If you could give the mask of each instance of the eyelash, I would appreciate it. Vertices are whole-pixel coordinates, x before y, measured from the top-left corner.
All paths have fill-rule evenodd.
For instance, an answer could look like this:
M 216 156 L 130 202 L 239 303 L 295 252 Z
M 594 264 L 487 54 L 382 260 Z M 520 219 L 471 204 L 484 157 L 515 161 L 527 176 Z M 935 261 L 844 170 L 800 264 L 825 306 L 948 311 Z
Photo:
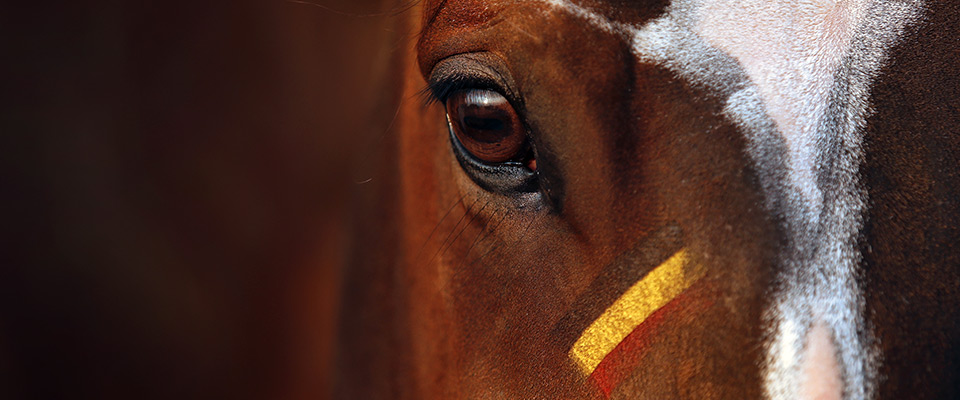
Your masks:
M 443 104 L 451 94 L 457 91 L 474 87 L 470 80 L 464 79 L 451 80 L 449 79 L 429 83 L 420 91 L 424 106 L 429 106 L 435 104 Z
M 430 82 L 419 92 L 424 106 L 428 106 L 439 103 L 444 103 L 451 94 L 460 90 L 469 89 L 483 89 L 496 91 L 513 102 L 511 98 L 506 94 L 509 93 L 493 80 L 472 76 L 460 74 L 452 74 L 436 81 Z

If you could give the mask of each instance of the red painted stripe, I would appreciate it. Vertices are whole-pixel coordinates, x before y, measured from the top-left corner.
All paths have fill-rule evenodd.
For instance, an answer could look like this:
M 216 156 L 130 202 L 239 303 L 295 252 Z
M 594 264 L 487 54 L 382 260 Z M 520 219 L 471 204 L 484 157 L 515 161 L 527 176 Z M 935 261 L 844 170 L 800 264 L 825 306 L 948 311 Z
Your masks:
M 590 380 L 608 397 L 617 386 L 624 380 L 630 377 L 631 373 L 647 354 L 647 350 L 651 342 L 661 330 L 663 323 L 679 314 L 688 314 L 694 312 L 702 312 L 713 304 L 712 296 L 707 296 L 708 291 L 701 281 L 682 293 L 652 314 L 639 325 L 604 358 L 590 376 Z

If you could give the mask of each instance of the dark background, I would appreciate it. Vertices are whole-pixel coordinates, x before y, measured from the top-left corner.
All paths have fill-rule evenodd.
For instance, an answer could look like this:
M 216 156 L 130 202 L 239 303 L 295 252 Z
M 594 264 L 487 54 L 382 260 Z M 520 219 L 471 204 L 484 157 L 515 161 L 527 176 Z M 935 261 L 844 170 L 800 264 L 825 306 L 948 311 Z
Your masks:
M 0 5 L 0 72 L 0 178 L 3 215 L 0 225 L 0 399 L 251 398 L 327 398 L 340 274 L 351 239 L 351 193 L 363 180 L 370 162 L 362 158 L 387 129 L 395 106 L 381 88 L 391 84 L 392 56 L 411 39 L 394 28 L 406 5 L 390 0 L 320 0 L 318 6 L 282 0 L 248 1 L 97 1 L 33 2 Z

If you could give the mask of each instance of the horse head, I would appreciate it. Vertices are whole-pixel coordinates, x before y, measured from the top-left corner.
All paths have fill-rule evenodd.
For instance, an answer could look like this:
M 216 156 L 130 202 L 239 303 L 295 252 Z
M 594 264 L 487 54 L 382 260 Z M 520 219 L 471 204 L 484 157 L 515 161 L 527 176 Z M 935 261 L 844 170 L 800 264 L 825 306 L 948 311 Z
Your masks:
M 958 239 L 960 110 L 956 107 L 958 7 L 947 2 L 869 0 L 785 2 L 700 0 L 625 1 L 619 0 L 430 0 L 418 5 L 400 26 L 414 38 L 396 54 L 399 106 L 372 185 L 363 188 L 364 216 L 344 283 L 338 394 L 344 398 L 925 398 L 958 396 L 960 261 L 952 250 Z

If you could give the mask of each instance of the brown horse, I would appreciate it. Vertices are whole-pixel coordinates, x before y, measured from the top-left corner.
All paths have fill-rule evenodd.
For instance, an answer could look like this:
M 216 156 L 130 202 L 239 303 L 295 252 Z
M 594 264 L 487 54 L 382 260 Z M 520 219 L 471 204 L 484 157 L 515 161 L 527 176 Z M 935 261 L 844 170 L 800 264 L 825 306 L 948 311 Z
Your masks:
M 960 264 L 954 245 L 960 241 L 960 111 L 957 107 L 960 23 L 960 7 L 948 0 L 906 1 L 881 0 L 780 2 L 569 0 L 429 0 L 413 8 L 397 29 L 415 39 L 394 54 L 400 91 L 384 93 L 400 104 L 390 130 L 368 157 L 372 180 L 357 186 L 360 217 L 343 282 L 336 375 L 338 398 L 511 398 L 775 398 L 957 398 L 960 394 Z

